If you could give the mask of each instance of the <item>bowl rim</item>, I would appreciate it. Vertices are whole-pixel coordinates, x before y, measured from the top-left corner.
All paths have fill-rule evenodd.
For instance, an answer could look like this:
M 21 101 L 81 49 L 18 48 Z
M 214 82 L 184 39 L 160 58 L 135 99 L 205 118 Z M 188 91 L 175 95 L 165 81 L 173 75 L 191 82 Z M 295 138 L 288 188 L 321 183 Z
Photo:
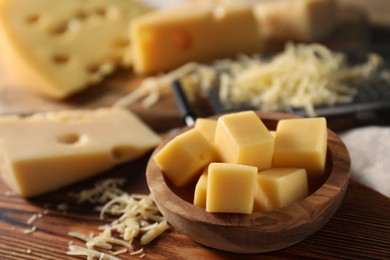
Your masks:
M 228 213 L 212 213 L 208 212 L 203 208 L 196 206 L 177 195 L 168 185 L 163 173 L 158 167 L 153 158 L 156 153 L 165 145 L 176 136 L 192 128 L 194 126 L 187 126 L 164 139 L 162 143 L 154 150 L 148 162 L 146 172 L 147 183 L 153 198 L 159 208 L 163 207 L 185 219 L 192 221 L 200 222 L 204 224 L 221 226 L 225 227 L 256 228 L 266 231 L 275 231 L 273 225 L 266 220 L 277 218 L 283 218 L 284 214 L 294 213 L 299 221 L 292 218 L 288 219 L 285 224 L 292 228 L 296 228 L 303 225 L 309 225 L 315 220 L 321 218 L 323 212 L 329 205 L 333 205 L 332 201 L 337 202 L 332 210 L 331 215 L 336 211 L 341 202 L 338 197 L 343 197 L 349 183 L 351 162 L 350 156 L 346 146 L 338 135 L 328 128 L 327 153 L 327 160 L 331 160 L 332 167 L 328 177 L 322 185 L 308 196 L 302 200 L 282 208 L 261 212 L 255 212 L 250 214 Z M 303 118 L 296 115 L 277 112 L 265 112 L 255 111 L 262 121 L 275 121 L 276 125 L 280 119 L 297 118 Z M 208 118 L 215 119 L 226 114 L 220 114 Z M 313 204 L 320 206 L 324 209 L 319 211 Z M 162 206 L 161 201 L 165 201 Z

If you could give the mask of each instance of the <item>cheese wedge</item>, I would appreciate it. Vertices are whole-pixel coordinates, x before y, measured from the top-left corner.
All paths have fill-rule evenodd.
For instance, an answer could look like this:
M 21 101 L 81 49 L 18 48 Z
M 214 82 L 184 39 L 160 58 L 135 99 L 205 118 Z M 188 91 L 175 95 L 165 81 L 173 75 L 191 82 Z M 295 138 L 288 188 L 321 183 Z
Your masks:
M 261 44 L 257 23 L 250 4 L 241 1 L 223 0 L 201 0 L 197 1 L 189 1 L 146 14 L 134 20 L 131 27 L 131 37 L 133 41 L 133 48 L 134 68 L 137 73 L 144 74 L 171 70 L 191 61 L 208 61 L 218 58 L 222 58 L 240 53 L 253 53 L 260 50 Z
M 29 197 L 51 191 L 95 175 L 122 163 L 139 158 L 160 143 L 160 137 L 156 134 L 137 117 L 130 112 L 123 109 L 102 108 L 95 110 L 61 111 L 44 114 L 36 114 L 28 117 L 8 116 L 0 118 L 0 156 L 1 176 L 13 191 L 22 196 Z
M 18 83 L 53 98 L 64 98 L 80 91 L 91 85 L 100 81 L 118 66 L 128 66 L 133 62 L 130 51 L 129 24 L 132 19 L 150 10 L 151 9 L 135 0 L 112 0 L 108 1 L 100 0 L 68 0 L 63 2 L 48 0 L 1 0 L 0 5 L 0 55 L 3 61 L 2 65 L 13 77 Z

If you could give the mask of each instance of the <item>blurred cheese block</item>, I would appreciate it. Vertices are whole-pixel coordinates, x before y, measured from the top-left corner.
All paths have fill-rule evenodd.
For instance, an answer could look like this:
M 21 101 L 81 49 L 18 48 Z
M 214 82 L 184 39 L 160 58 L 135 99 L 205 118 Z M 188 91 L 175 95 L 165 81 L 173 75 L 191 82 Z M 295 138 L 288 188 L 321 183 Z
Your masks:
M 131 37 L 133 41 L 133 48 L 134 68 L 136 72 L 142 74 L 159 72 L 174 69 L 185 63 L 193 61 L 208 61 L 234 55 L 238 53 L 251 53 L 259 51 L 261 46 L 257 23 L 251 5 L 242 1 L 226 0 L 200 0 L 198 1 L 189 1 L 146 14 L 134 20 L 131 27 Z
M 173 184 L 178 187 L 184 186 L 197 179 L 201 175 L 204 168 L 217 157 L 216 156 L 215 150 L 212 145 L 197 129 L 194 128 L 177 136 L 168 143 L 160 150 L 155 154 L 154 158 L 155 162 Z
M 0 54 L 3 62 L 2 66 L 23 86 L 27 86 L 43 94 L 53 98 L 65 98 L 101 80 L 118 66 L 131 66 L 130 42 L 128 33 L 130 20 L 150 10 L 150 8 L 134 0 L 113 0 L 109 1 L 99 0 L 69 0 L 62 2 L 47 0 L 2 0 L 0 4 Z
M 316 118 L 283 119 L 279 121 L 277 126 L 275 140 L 273 160 L 273 168 L 286 167 L 305 168 L 309 178 L 323 175 L 325 172 L 325 167 L 327 147 L 327 126 L 326 119 L 322 117 Z
M 339 17 L 339 8 L 337 0 L 290 0 L 262 1 L 254 0 L 254 8 L 256 16 L 261 27 L 261 33 L 266 45 L 277 42 L 294 41 L 316 41 L 322 39 L 330 34 L 334 29 L 338 23 Z
M 209 164 L 208 171 L 206 203 L 206 211 L 211 212 L 238 213 L 244 213 L 249 214 L 253 212 L 254 197 L 256 185 L 256 178 L 258 173 L 257 168 L 252 166 L 226 163 L 214 163 Z
M 37 195 L 57 189 L 69 184 L 88 178 L 127 161 L 139 158 L 160 143 L 160 138 L 131 112 L 121 109 L 101 108 L 103 109 L 91 110 L 61 111 L 44 114 L 36 114 L 28 117 L 8 116 L 0 117 L 0 154 L 1 176 L 13 191 L 22 196 L 29 197 Z
M 257 177 L 257 188 L 263 192 L 266 198 L 267 204 L 266 210 L 270 210 L 279 208 L 287 206 L 293 203 L 303 199 L 308 195 L 308 186 L 307 175 L 305 169 L 289 168 L 282 168 L 278 169 L 270 169 L 260 172 Z M 255 197 L 255 201 L 260 198 L 259 197 Z
M 272 164 L 272 158 L 274 147 L 274 138 L 254 111 L 245 111 L 224 115 L 218 118 L 215 134 L 215 145 L 223 162 L 249 165 L 258 167 L 259 170 L 270 168 Z

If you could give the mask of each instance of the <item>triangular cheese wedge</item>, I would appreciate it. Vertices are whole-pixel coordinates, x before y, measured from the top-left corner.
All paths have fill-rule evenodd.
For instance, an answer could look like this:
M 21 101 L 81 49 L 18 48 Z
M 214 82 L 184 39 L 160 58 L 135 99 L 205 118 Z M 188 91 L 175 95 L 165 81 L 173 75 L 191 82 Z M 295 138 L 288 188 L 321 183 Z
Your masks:
M 42 0 L 2 0 L 0 4 L 0 54 L 2 65 L 21 85 L 31 87 L 41 93 L 53 98 L 64 98 L 80 91 L 92 84 L 100 81 L 118 66 L 127 66 L 131 65 L 129 26 L 132 19 L 149 11 L 151 8 L 134 0 L 70 0 L 64 1 Z

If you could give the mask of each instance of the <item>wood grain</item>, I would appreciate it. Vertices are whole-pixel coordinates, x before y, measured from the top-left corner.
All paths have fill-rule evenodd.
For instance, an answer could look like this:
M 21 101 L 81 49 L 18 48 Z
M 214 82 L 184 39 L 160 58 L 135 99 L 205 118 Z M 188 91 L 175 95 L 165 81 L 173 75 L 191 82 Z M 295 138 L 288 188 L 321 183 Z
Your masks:
M 8 188 L 0 180 L 0 259 L 34 259 L 84 259 L 66 255 L 68 242 L 72 240 L 77 244 L 82 244 L 67 235 L 68 231 L 75 230 L 98 233 L 97 226 L 103 223 L 99 219 L 98 213 L 93 210 L 93 205 L 78 205 L 67 195 L 69 191 L 77 191 L 84 188 L 90 188 L 95 181 L 112 177 L 123 177 L 128 180 L 124 189 L 130 193 L 148 193 L 145 177 L 146 166 L 149 156 L 118 167 L 90 180 L 29 200 L 7 195 Z M 299 243 L 287 248 L 270 253 L 245 255 L 246 259 L 390 259 L 390 199 L 356 182 L 351 180 L 340 208 L 331 219 L 321 230 Z M 21 86 L 16 86 L 10 82 L 0 63 L 0 114 L 29 114 L 37 111 L 70 108 L 91 108 L 110 105 L 137 85 L 140 79 L 135 78 L 130 71 L 120 71 L 100 84 L 80 94 L 62 102 L 47 99 L 29 92 Z M 175 229 L 172 228 L 145 248 L 146 259 L 231 259 L 244 258 L 240 255 L 228 253 L 202 246 Z M 130 107 L 155 129 L 162 132 L 171 128 L 184 125 L 170 95 L 166 95 L 158 106 L 148 110 L 137 104 Z M 339 47 L 361 47 L 369 44 L 369 29 L 359 10 L 351 13 L 345 24 L 326 44 Z M 48 207 L 49 213 L 34 223 L 38 230 L 30 234 L 23 233 L 32 226 L 26 223 L 32 214 L 43 212 Z M 67 202 L 70 208 L 65 212 L 58 209 L 56 205 Z M 338 129 L 345 123 L 344 117 L 333 126 Z M 125 255 L 122 259 L 139 259 L 139 256 Z M 380 13 L 387 19 L 388 10 L 379 9 Z M 348 118 L 348 128 L 353 124 Z M 370 1 L 371 8 L 376 8 Z M 355 0 L 344 0 L 351 2 Z
M 309 183 L 310 196 L 301 201 L 277 210 L 247 214 L 214 214 L 192 204 L 192 197 L 188 198 L 182 195 L 183 187 L 178 189 L 165 178 L 163 173 L 152 158 L 149 162 L 146 171 L 147 181 L 154 199 L 163 214 L 174 227 L 188 235 L 194 240 L 206 246 L 236 253 L 259 253 L 272 251 L 287 247 L 304 239 L 323 227 L 332 216 L 339 206 L 343 198 L 349 180 L 350 158 L 346 147 L 335 133 L 328 130 L 328 147 L 326 171 L 325 176 L 319 180 Z M 269 130 L 275 130 L 277 122 L 281 119 L 297 117 L 289 114 L 256 112 Z M 165 146 L 173 137 L 173 135 L 158 146 L 153 154 L 155 154 Z M 195 188 L 195 183 L 184 188 L 192 194 Z M 186 126 L 185 131 L 190 128 Z
M 89 181 L 29 200 L 25 200 L 19 197 L 11 197 L 4 195 L 9 189 L 0 181 L 0 258 L 5 260 L 10 259 L 83 259 L 66 255 L 68 241 L 73 240 L 77 244 L 82 244 L 67 235 L 69 231 L 75 230 L 87 232 L 97 232 L 97 226 L 102 224 L 97 213 L 93 210 L 92 205 L 77 205 L 67 194 L 71 191 L 77 191 L 83 188 L 90 188 L 95 181 L 111 177 L 125 177 L 128 181 L 124 189 L 130 193 L 148 193 L 144 172 L 148 159 L 148 155 L 138 161 L 123 165 Z M 349 185 L 344 200 L 339 209 L 327 224 L 318 232 L 299 243 L 290 247 L 270 253 L 245 255 L 245 259 L 284 259 L 288 258 L 301 259 L 387 259 L 390 254 L 390 199 L 352 180 Z M 228 253 L 203 246 L 193 241 L 189 237 L 172 228 L 156 240 L 144 248 L 146 255 L 145 259 L 237 259 L 237 254 Z M 32 226 L 25 223 L 32 214 L 41 212 L 49 207 L 49 214 L 33 223 L 37 226 L 37 231 L 27 235 L 22 232 Z M 65 202 L 69 204 L 69 208 L 66 212 L 56 209 L 57 205 Z M 139 256 L 125 255 L 121 259 L 139 259 Z

